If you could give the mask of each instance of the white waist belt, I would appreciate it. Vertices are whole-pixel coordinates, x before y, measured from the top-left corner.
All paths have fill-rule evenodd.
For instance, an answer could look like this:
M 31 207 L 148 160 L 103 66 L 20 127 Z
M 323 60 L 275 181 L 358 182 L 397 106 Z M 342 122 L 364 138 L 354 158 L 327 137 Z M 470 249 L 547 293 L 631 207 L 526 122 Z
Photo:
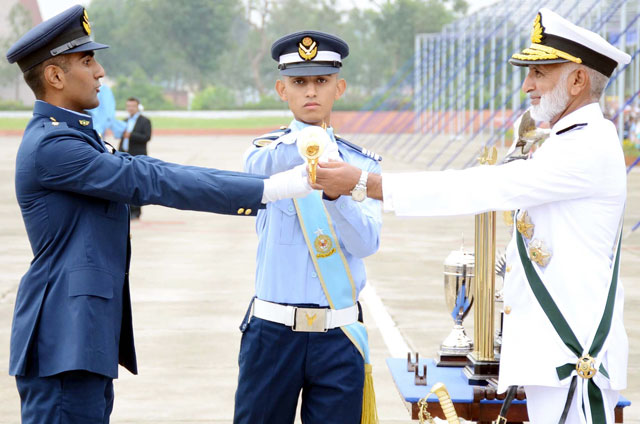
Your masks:
M 358 322 L 358 309 L 357 305 L 338 310 L 323 308 L 305 308 L 279 304 L 265 301 L 256 298 L 254 303 L 253 316 L 269 321 L 282 324 L 291 327 L 293 331 L 316 332 L 321 332 Z

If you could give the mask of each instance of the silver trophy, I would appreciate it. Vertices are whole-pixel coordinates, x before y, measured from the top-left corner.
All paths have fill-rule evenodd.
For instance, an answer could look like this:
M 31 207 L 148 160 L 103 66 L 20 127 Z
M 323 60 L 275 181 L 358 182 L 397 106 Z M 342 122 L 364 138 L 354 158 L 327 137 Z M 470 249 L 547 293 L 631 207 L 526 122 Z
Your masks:
M 459 249 L 451 252 L 445 260 L 444 267 L 444 281 L 445 297 L 447 308 L 450 312 L 454 322 L 454 326 L 450 334 L 442 343 L 438 352 L 437 366 L 464 367 L 467 362 L 467 354 L 473 350 L 473 342 L 467 335 L 463 326 L 463 321 L 469 312 L 473 303 L 474 259 L 473 253 Z

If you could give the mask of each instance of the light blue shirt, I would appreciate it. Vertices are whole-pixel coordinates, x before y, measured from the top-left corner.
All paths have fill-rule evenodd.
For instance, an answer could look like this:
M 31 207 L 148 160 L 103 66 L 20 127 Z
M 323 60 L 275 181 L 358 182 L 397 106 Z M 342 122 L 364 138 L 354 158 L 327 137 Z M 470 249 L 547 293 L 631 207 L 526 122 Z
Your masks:
M 132 132 L 135 125 L 139 116 L 140 116 L 140 112 L 137 112 L 137 113 L 128 119 L 127 122 L 126 132 L 130 133 Z M 122 149 L 126 152 L 130 151 L 129 150 L 129 138 L 124 138 L 123 140 Z
M 298 219 L 293 201 L 287 199 L 267 204 L 266 209 L 258 212 L 256 226 L 259 241 L 257 253 L 256 294 L 259 299 L 273 302 L 293 304 L 308 303 L 327 307 L 328 303 L 310 256 Z M 331 219 L 342 250 L 349 265 L 358 294 L 367 282 L 363 258 L 373 254 L 378 250 L 381 225 L 381 202 L 373 199 L 367 199 L 361 203 L 353 201 L 350 196 L 342 196 L 334 201 L 323 200 Z M 252 147 L 245 156 L 244 168 L 246 172 L 268 175 L 287 170 L 305 162 L 300 156 L 295 143 L 289 144 L 280 143 L 275 147 Z M 344 161 L 372 173 L 381 173 L 380 164 L 336 140 L 331 127 L 328 132 L 333 143 L 337 143 L 340 155 Z M 289 127 L 294 132 L 301 130 L 306 124 L 293 120 Z

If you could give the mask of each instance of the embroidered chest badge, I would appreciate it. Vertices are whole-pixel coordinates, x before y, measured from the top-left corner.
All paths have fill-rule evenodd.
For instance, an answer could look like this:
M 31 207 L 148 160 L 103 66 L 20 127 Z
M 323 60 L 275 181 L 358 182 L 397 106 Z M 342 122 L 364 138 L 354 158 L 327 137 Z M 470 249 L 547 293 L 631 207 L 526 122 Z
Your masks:
M 331 237 L 325 235 L 321 229 L 315 230 L 316 237 L 314 241 L 314 246 L 316 251 L 316 255 L 318 258 L 322 258 L 331 256 L 335 251 Z
M 530 216 L 528 215 L 527 211 L 522 211 L 519 215 L 516 222 L 516 228 L 522 235 L 528 239 L 532 239 L 534 230 L 534 225 L 531 220 Z
M 552 254 L 546 247 L 543 241 L 538 239 L 534 239 L 529 245 L 529 256 L 531 260 L 537 264 L 542 267 L 546 267 L 551 259 Z

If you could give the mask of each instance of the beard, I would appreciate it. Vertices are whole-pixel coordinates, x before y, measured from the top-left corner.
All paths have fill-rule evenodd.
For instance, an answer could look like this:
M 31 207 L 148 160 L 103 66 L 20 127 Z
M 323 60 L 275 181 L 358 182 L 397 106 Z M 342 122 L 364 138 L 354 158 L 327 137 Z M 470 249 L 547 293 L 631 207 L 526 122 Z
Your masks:
M 567 89 L 567 78 L 571 70 L 567 70 L 569 71 L 562 74 L 557 85 L 548 93 L 541 96 L 540 101 L 538 105 L 532 105 L 530 109 L 530 114 L 533 119 L 537 121 L 550 122 L 557 116 L 561 114 L 565 110 L 570 99 Z

